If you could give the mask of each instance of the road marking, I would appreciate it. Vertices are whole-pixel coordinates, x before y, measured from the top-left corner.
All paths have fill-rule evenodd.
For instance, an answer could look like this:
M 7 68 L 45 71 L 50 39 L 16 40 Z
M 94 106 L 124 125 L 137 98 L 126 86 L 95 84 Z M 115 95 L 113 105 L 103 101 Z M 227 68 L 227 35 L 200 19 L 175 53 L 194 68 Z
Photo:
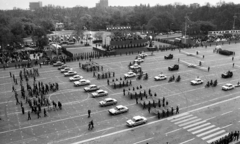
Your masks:
M 229 111 L 227 112 L 226 112 L 220 115 L 222 115 L 222 116 L 232 112 L 233 111 Z
M 232 125 L 233 124 L 231 124 L 221 127 L 221 129 L 227 128 L 228 127 Z
M 221 131 L 215 133 L 202 138 L 202 140 L 206 140 L 212 137 L 220 134 L 225 132 L 225 130 L 221 130 Z
M 198 129 L 209 125 L 212 123 L 206 123 L 204 124 L 193 128 L 186 130 L 190 132 Z
M 218 102 L 204 106 L 201 107 L 193 110 L 191 110 L 187 112 L 181 114 L 181 116 L 186 115 L 189 113 L 196 112 L 194 111 L 199 111 L 206 108 L 221 104 L 232 100 L 236 100 L 236 99 L 240 98 L 240 96 L 239 96 L 232 98 Z M 126 130 L 122 130 L 111 133 L 104 135 L 95 137 L 88 139 L 83 140 L 78 142 L 72 143 L 75 144 L 79 144 L 88 142 L 94 140 L 110 136 L 121 133 L 133 130 L 131 129 L 124 129 Z M 141 127 L 148 125 L 150 125 L 164 120 L 168 120 L 166 119 L 163 119 L 159 120 L 152 122 L 146 124 L 138 127 L 138 128 Z M 174 119 L 172 118 L 167 118 L 170 119 Z M 192 138 L 191 140 L 193 140 Z
M 166 136 L 171 133 L 181 130 L 183 128 L 180 128 L 166 133 L 165 134 Z
M 226 133 L 224 134 L 219 136 L 207 141 L 207 143 L 211 143 L 217 141 L 215 140 L 219 140 L 219 139 L 224 137 L 228 135 L 230 133 Z
M 200 118 L 198 119 L 196 119 L 192 121 L 181 124 L 178 126 L 182 127 L 192 123 L 198 122 L 199 121 L 203 119 Z
M 185 129 L 198 125 L 206 122 L 206 120 L 205 120 L 198 122 L 184 127 L 182 128 Z
M 208 134 L 218 130 L 221 130 L 219 129 L 221 128 L 217 127 L 213 129 L 200 134 L 196 135 L 197 137 L 201 137 Z
M 193 139 L 190 139 L 179 144 L 184 144 L 189 142 L 195 139 L 196 138 L 191 138 Z
M 132 144 L 137 144 L 150 140 L 154 138 L 152 137 L 153 138 L 149 138 L 138 142 Z
M 177 124 L 183 123 L 190 120 L 198 118 L 198 117 L 195 116 L 187 119 L 185 119 L 181 121 L 176 122 L 173 124 L 179 125 Z
M 170 122 L 175 122 L 189 117 L 190 117 L 194 116 L 190 114 L 185 116 L 184 116 L 178 119 L 175 119 Z

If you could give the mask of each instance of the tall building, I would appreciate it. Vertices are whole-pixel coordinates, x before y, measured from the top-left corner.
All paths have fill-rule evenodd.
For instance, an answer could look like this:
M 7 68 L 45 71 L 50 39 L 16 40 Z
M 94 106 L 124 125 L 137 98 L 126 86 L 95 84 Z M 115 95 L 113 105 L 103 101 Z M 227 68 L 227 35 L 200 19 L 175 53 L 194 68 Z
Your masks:
M 96 7 L 104 8 L 108 7 L 108 0 L 100 0 L 99 3 L 96 3 Z
M 42 7 L 42 2 L 38 1 L 40 2 L 30 2 L 29 5 L 30 10 L 35 10 Z

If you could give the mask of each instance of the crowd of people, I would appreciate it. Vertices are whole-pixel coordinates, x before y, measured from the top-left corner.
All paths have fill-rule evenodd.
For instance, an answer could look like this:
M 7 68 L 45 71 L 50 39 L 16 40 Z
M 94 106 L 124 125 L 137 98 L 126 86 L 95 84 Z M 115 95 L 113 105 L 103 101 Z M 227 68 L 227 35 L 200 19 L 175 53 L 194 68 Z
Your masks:
M 240 132 L 238 131 L 234 131 L 236 132 L 230 132 L 227 136 L 223 137 L 216 141 L 211 143 L 212 144 L 230 144 L 232 142 L 240 140 L 239 139 Z
M 19 73 L 20 89 L 20 94 L 19 91 L 15 89 L 14 84 L 12 87 L 12 91 L 14 92 L 16 103 L 16 105 L 20 105 L 22 112 L 22 114 L 25 114 L 25 107 L 27 106 L 24 106 L 22 101 L 26 100 L 25 101 L 25 103 L 30 107 L 31 111 L 30 110 L 26 113 L 28 113 L 28 120 L 31 120 L 31 117 L 32 113 L 37 115 L 37 119 L 41 117 L 41 112 L 43 112 L 44 117 L 47 117 L 47 111 L 54 110 L 62 109 L 62 104 L 59 100 L 58 102 L 52 101 L 45 95 L 49 93 L 49 92 L 53 92 L 57 90 L 59 90 L 59 84 L 57 83 L 52 83 L 44 84 L 43 82 L 37 81 L 36 82 L 36 77 L 38 77 L 39 73 L 37 68 L 28 69 L 24 68 L 23 71 L 21 69 Z M 18 85 L 18 79 L 15 75 L 10 72 L 10 76 L 15 84 L 16 85 Z M 29 78 L 33 78 L 33 82 L 32 86 L 28 83 L 30 83 Z M 25 81 L 26 86 L 25 87 L 23 83 L 24 79 Z M 18 95 L 21 94 L 21 97 Z

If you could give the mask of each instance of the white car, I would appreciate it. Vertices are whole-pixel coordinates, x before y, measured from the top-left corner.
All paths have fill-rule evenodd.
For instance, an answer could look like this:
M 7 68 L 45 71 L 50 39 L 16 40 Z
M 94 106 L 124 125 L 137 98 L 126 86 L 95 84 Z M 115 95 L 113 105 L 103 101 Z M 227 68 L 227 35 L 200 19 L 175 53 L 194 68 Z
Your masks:
M 100 106 L 103 106 L 101 107 L 106 106 L 113 105 L 117 104 L 117 100 L 112 98 L 108 98 L 104 99 L 104 100 L 99 102 Z
M 124 77 L 129 78 L 137 76 L 135 75 L 137 74 L 133 72 L 129 72 L 125 74 L 124 73 Z
M 60 66 L 59 65 L 58 70 L 61 70 L 67 67 L 67 65 L 61 65 L 63 66 Z
M 127 126 L 131 127 L 139 125 L 144 124 L 147 122 L 147 118 L 146 118 L 142 116 L 134 116 L 132 119 L 128 120 L 127 120 L 126 124 L 127 122 Z
M 77 72 L 75 71 L 69 71 L 65 73 L 64 72 L 64 76 L 73 76 L 77 74 Z
M 149 55 L 145 53 L 142 53 L 138 55 L 141 57 L 147 57 Z
M 84 91 L 87 92 L 99 90 L 100 88 L 94 84 L 93 84 L 89 86 L 84 88 Z
M 199 79 L 201 78 L 196 78 L 196 79 L 191 81 L 191 85 L 196 85 L 203 84 L 203 80 Z
M 137 64 L 135 64 L 129 67 L 132 69 L 137 69 L 141 68 L 141 66 Z
M 61 73 L 65 73 L 73 69 L 69 68 L 71 67 L 66 67 L 63 69 L 61 69 Z
M 188 64 L 188 67 L 192 67 L 193 68 L 197 66 L 193 64 L 192 64 Z
M 58 61 L 52 65 L 54 66 L 54 67 L 63 65 L 65 64 L 60 61 Z
M 69 78 L 70 81 L 77 81 L 83 79 L 83 77 L 79 75 L 74 75 L 74 76 Z
M 92 96 L 93 98 L 98 97 L 107 96 L 108 94 L 108 92 L 104 90 L 100 89 L 101 90 L 97 90 L 97 91 L 92 93 Z
M 127 107 L 122 105 L 119 105 L 114 108 L 110 109 L 109 108 L 109 113 L 112 115 L 114 115 L 122 113 L 128 112 L 128 108 Z
M 140 58 L 139 58 L 138 58 L 133 61 L 135 62 L 141 62 L 139 63 L 144 62 L 144 59 Z
M 158 74 L 160 75 L 154 77 L 155 80 L 157 81 L 162 80 L 166 80 L 167 78 L 168 77 L 162 74 Z
M 235 88 L 235 86 L 229 83 L 225 84 L 223 87 L 222 85 L 222 90 L 226 90 L 224 91 L 230 90 Z
M 75 87 L 80 86 L 89 85 L 90 83 L 90 81 L 85 79 L 80 79 L 82 80 L 76 81 L 74 82 L 74 86 L 77 86 Z

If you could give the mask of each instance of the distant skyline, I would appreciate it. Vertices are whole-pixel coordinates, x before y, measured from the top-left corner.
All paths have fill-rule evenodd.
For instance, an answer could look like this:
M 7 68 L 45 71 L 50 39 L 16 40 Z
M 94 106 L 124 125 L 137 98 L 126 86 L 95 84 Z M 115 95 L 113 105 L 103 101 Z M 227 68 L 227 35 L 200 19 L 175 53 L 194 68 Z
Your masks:
M 44 6 L 51 5 L 67 7 L 83 6 L 90 7 L 95 7 L 95 4 L 100 1 L 98 0 L 0 0 L 0 9 L 3 10 L 9 10 L 15 8 L 13 7 L 24 9 L 28 9 L 29 7 L 29 2 L 34 2 L 41 1 L 43 5 Z M 150 6 L 155 6 L 156 4 L 163 5 L 178 3 L 184 4 L 188 5 L 192 3 L 199 3 L 201 6 L 206 4 L 208 2 L 212 5 L 217 5 L 215 4 L 221 1 L 219 0 L 194 0 L 168 0 L 164 1 L 156 0 L 108 0 L 109 2 L 109 6 L 133 6 L 143 4 L 150 4 Z M 240 0 L 225 0 L 226 3 L 232 2 L 236 4 L 240 4 Z

